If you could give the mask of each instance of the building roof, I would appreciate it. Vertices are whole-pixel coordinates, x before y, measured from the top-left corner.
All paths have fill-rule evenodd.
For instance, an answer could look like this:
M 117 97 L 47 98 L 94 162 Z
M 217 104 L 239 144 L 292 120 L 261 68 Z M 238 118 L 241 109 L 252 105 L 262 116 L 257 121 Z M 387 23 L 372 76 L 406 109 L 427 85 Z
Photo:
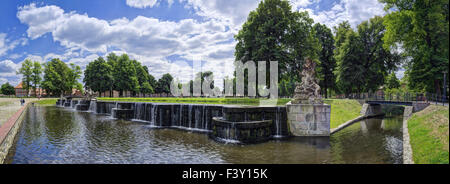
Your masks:
M 23 89 L 23 85 L 21 81 L 16 87 L 13 88 L 17 89 Z

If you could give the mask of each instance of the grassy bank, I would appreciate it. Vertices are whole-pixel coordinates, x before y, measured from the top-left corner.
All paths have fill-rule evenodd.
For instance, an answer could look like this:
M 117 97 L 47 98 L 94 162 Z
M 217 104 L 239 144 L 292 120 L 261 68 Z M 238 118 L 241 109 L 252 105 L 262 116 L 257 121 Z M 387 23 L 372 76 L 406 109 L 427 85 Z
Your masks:
M 354 100 L 338 99 L 335 99 L 331 100 L 325 100 L 325 103 L 331 105 L 331 109 L 330 126 L 331 129 L 335 128 L 342 124 L 359 116 L 360 116 L 360 112 L 362 107 L 362 105 L 360 105 L 358 101 Z
M 408 127 L 410 135 L 412 151 L 413 151 L 413 159 L 416 164 L 449 164 L 449 107 L 431 105 L 423 110 L 419 112 L 414 114 L 408 121 Z
M 52 98 L 48 99 L 42 99 L 38 101 L 35 101 L 36 104 L 44 106 L 45 105 L 55 105 L 57 100 L 57 98 Z
M 105 101 L 115 101 L 138 102 L 144 102 L 167 103 L 185 103 L 206 104 L 227 104 L 250 105 L 258 105 L 265 99 L 249 98 L 182 98 L 168 97 L 146 98 L 116 98 L 100 97 L 102 98 L 97 98 L 98 100 Z M 290 99 L 286 99 L 282 98 L 284 99 L 279 99 L 278 98 L 277 105 L 283 105 L 290 101 Z

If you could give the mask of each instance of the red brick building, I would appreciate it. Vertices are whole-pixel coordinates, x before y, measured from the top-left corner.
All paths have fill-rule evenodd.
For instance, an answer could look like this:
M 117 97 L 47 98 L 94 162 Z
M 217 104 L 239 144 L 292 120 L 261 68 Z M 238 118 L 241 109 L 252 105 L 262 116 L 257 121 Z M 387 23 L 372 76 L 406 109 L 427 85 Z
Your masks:
M 29 95 L 30 96 L 45 96 L 47 95 L 45 91 L 46 90 L 40 89 L 42 88 L 37 88 L 35 92 L 32 88 L 28 90 L 30 91 L 29 92 L 25 91 L 27 90 L 23 88 L 23 83 L 21 82 L 13 89 L 15 89 L 15 93 L 16 97 L 25 97 Z M 38 93 L 37 94 L 37 95 L 34 94 Z

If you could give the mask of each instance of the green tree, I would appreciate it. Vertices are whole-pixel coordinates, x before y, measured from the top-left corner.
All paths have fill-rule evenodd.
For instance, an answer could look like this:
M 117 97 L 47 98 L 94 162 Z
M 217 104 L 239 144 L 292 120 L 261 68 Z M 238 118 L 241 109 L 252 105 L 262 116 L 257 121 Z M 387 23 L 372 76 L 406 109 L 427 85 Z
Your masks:
M 12 87 L 11 83 L 10 85 L 9 82 L 6 82 L 6 83 L 2 85 L 0 90 L 1 94 L 8 95 L 13 95 L 15 94 L 15 90 L 13 85 Z
M 44 81 L 42 82 L 42 86 L 47 92 L 52 94 L 61 96 L 67 93 L 71 93 L 73 88 L 76 88 L 78 84 L 78 80 L 81 75 L 81 71 L 80 67 L 73 64 L 70 65 L 70 68 L 66 63 L 56 58 L 44 64 Z
M 139 92 L 143 93 L 144 95 L 146 94 L 153 93 L 154 90 L 153 89 L 149 82 L 149 76 L 148 69 L 147 67 L 140 65 L 142 64 L 135 60 L 132 60 L 133 65 L 134 64 L 138 81 L 139 83 Z M 145 69 L 146 67 L 147 69 L 147 70 Z
M 107 63 L 102 57 L 100 57 L 95 60 L 87 65 L 84 73 L 84 77 L 83 82 L 84 82 L 87 89 L 90 89 L 96 92 L 103 92 L 111 89 L 111 88 L 113 81 L 112 70 L 112 66 Z
M 22 74 L 22 82 L 23 90 L 24 88 L 27 92 L 27 96 L 29 93 L 29 89 L 33 86 L 31 86 L 33 79 L 33 63 L 31 60 L 27 59 L 22 63 L 22 64 L 21 68 L 17 71 L 17 74 Z
M 243 24 L 242 28 L 235 37 L 237 41 L 235 49 L 235 60 L 244 62 L 251 61 L 278 61 L 279 77 L 279 82 L 282 77 L 282 74 L 286 74 L 290 77 L 294 77 L 298 82 L 300 79 L 301 66 L 306 56 L 316 60 L 319 48 L 318 41 L 314 36 L 314 32 L 312 28 L 313 21 L 309 16 L 307 12 L 293 12 L 289 2 L 285 0 L 265 0 L 260 2 L 257 8 L 248 15 L 247 21 Z M 267 80 L 266 78 L 267 86 L 270 87 L 269 81 L 269 71 L 270 65 L 266 64 Z M 247 78 L 245 74 L 245 88 L 247 88 Z
M 154 93 L 157 85 L 157 81 L 156 81 L 154 76 L 149 73 L 149 70 L 147 66 L 143 66 L 143 68 L 148 75 L 147 78 L 148 76 L 148 82 L 152 90 L 148 93 Z
M 155 91 L 157 93 L 164 93 L 169 94 L 170 92 L 170 85 L 173 79 L 173 77 L 168 73 L 166 74 L 165 74 L 159 79 L 157 83 L 157 87 Z
M 115 63 L 115 67 L 112 67 L 116 70 L 113 73 L 114 81 L 114 85 L 116 89 L 116 90 L 120 91 L 120 95 L 122 96 L 123 95 L 123 91 L 130 91 L 135 92 L 133 93 L 139 92 L 139 82 L 136 73 L 136 71 L 135 67 L 129 58 L 128 55 L 124 54 L 117 58 L 117 63 Z
M 404 52 L 405 55 L 412 59 L 407 63 L 405 67 L 408 74 L 408 82 L 409 88 L 420 91 L 425 91 L 430 92 L 441 93 L 443 76 L 442 72 L 448 71 L 449 61 L 449 0 L 418 0 L 414 1 L 408 0 L 378 0 L 385 4 L 385 9 L 388 13 L 385 17 L 384 23 L 386 26 L 386 32 L 383 39 L 385 48 L 394 48 L 400 46 Z
M 361 44 L 363 48 L 362 51 L 362 58 L 363 69 L 366 76 L 365 79 L 363 91 L 367 92 L 376 90 L 383 85 L 386 77 L 390 71 L 394 71 L 400 63 L 401 57 L 396 53 L 387 48 L 383 48 L 383 37 L 386 30 L 383 24 L 383 17 L 375 16 L 367 21 L 363 21 L 358 27 L 358 35 L 360 38 Z
M 365 75 L 361 61 L 362 46 L 357 33 L 350 29 L 346 33 L 344 42 L 340 43 L 339 51 L 336 53 L 340 53 L 336 57 L 337 62 L 336 75 L 337 77 L 336 82 L 339 88 L 342 93 L 349 94 L 356 91 L 361 92 L 362 88 L 364 84 L 364 79 Z M 343 32 L 339 34 L 345 34 Z
M 109 53 L 107 57 L 107 64 L 111 66 L 112 70 L 112 82 L 110 88 L 110 96 L 114 95 L 113 94 L 113 90 L 119 90 L 116 84 L 117 79 L 116 78 L 118 70 L 117 66 L 118 56 L 113 53 Z
M 391 89 L 399 88 L 400 86 L 400 80 L 396 77 L 395 72 L 393 72 L 387 77 L 386 82 L 386 88 Z
M 35 61 L 33 63 L 32 73 L 32 77 L 31 75 L 33 85 L 33 89 L 35 92 L 35 96 L 37 96 L 37 92 L 36 90 L 41 83 L 42 77 L 41 77 L 43 69 L 40 63 L 41 62 Z
M 315 33 L 321 47 L 321 51 L 319 54 L 320 65 L 319 66 L 320 70 L 319 75 L 320 73 L 320 80 L 319 84 L 321 88 L 322 94 L 328 99 L 328 89 L 331 89 L 335 87 L 335 76 L 333 72 L 336 67 L 336 63 L 333 52 L 335 48 L 334 45 L 334 40 L 332 32 L 327 26 L 318 23 L 313 26 Z
M 347 27 L 347 23 L 343 23 L 339 25 L 338 32 L 336 36 L 337 56 L 336 54 L 337 66 L 336 73 L 338 76 L 337 82 L 343 92 L 347 94 L 353 92 L 368 92 L 377 90 L 380 86 L 384 84 L 385 78 L 389 72 L 395 70 L 400 61 L 401 57 L 396 53 L 389 50 L 383 47 L 383 40 L 382 40 L 385 30 L 383 23 L 383 18 L 377 16 L 367 21 L 365 21 L 358 25 L 357 33 Z M 345 33 L 347 35 L 339 35 Z M 343 38 L 345 42 L 341 42 Z

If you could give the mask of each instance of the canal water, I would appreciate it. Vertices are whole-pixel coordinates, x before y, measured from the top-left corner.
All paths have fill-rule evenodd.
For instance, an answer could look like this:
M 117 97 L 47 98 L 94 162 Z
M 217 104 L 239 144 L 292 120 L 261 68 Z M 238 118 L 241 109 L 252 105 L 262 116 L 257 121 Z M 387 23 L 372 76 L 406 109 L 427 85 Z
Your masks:
M 269 163 L 372 163 L 389 164 L 402 163 L 402 117 L 398 116 L 381 119 L 369 119 L 354 124 L 328 138 L 289 138 L 281 140 L 274 140 L 264 143 L 249 145 L 242 145 L 218 143 L 208 138 L 207 134 L 174 129 L 161 129 L 142 122 L 125 121 L 112 119 L 108 116 L 51 106 L 44 107 L 30 107 L 18 135 L 14 146 L 7 157 L 7 163 L 19 164 L 32 163 L 183 163 Z

